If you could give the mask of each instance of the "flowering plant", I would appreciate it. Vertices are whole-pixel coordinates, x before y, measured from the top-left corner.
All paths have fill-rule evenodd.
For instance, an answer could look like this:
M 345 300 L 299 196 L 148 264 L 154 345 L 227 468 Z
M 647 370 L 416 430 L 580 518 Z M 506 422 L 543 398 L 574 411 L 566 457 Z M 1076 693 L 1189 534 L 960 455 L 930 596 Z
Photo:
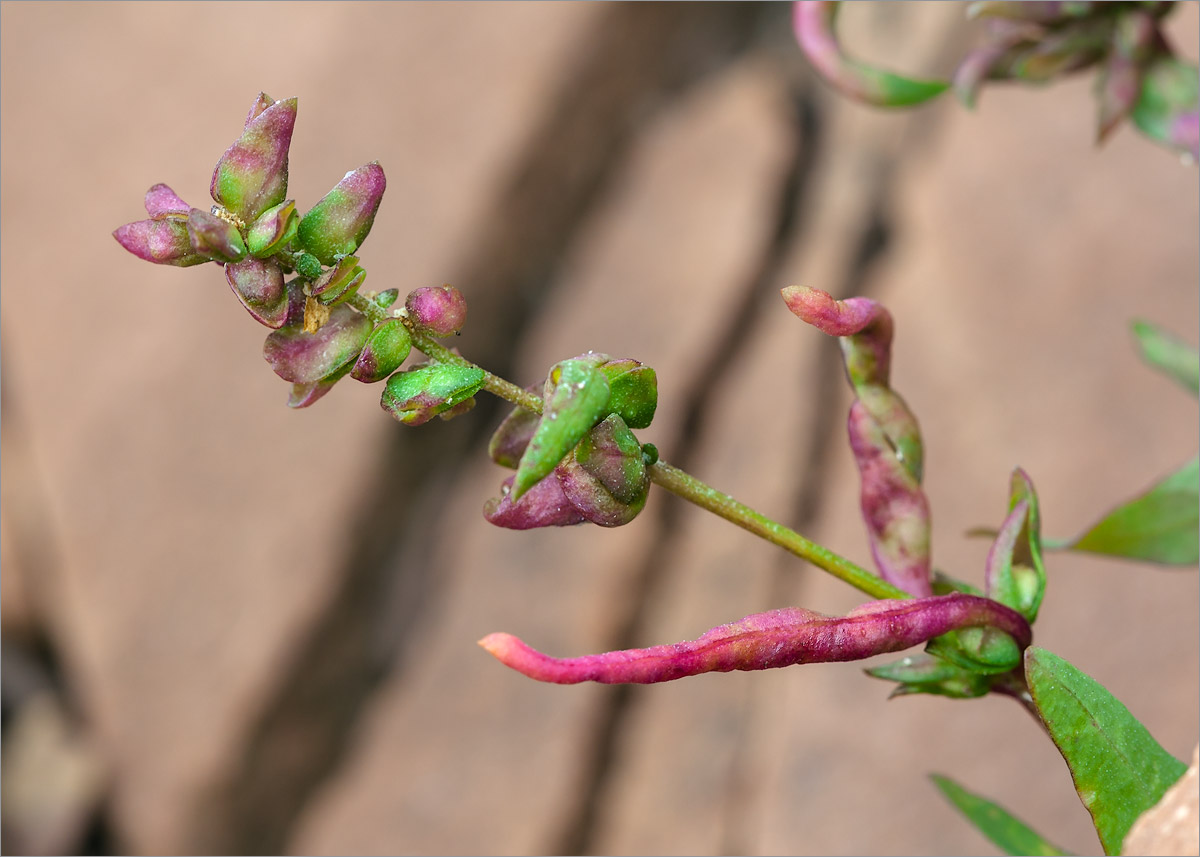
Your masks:
M 894 321 L 887 309 L 864 297 L 839 301 L 819 289 L 794 286 L 781 291 L 785 306 L 803 322 L 838 340 L 855 398 L 847 418 L 848 440 L 859 470 L 862 514 L 876 569 L 863 568 L 661 460 L 655 447 L 633 434 L 652 425 L 659 398 L 655 370 L 638 361 L 590 351 L 555 363 L 542 383 L 525 388 L 499 377 L 438 341 L 457 333 L 466 322 L 467 298 L 451 285 L 418 288 L 400 302 L 398 290 L 368 291 L 359 255 L 387 187 L 382 166 L 374 162 L 352 171 L 302 216 L 287 195 L 289 150 L 298 102 L 258 95 L 239 137 L 220 158 L 213 173 L 211 210 L 192 209 L 164 184 L 153 185 L 144 198 L 149 219 L 120 226 L 113 235 L 124 248 L 145 261 L 184 267 L 216 262 L 243 308 L 269 329 L 263 358 L 290 387 L 289 407 L 309 408 L 344 378 L 383 384 L 380 406 L 402 424 L 415 426 L 466 414 L 482 391 L 498 396 L 515 406 L 490 439 L 489 454 L 497 464 L 514 470 L 483 512 L 493 525 L 519 530 L 590 523 L 609 528 L 629 524 L 642 511 L 652 484 L 676 494 L 819 567 L 873 598 L 844 616 L 826 616 L 800 606 L 758 614 L 711 629 L 691 642 L 568 658 L 551 658 L 509 634 L 490 634 L 479 643 L 502 663 L 531 678 L 549 682 L 655 683 L 705 673 L 857 660 L 925 645 L 924 653 L 868 670 L 868 675 L 895 683 L 893 695 L 928 694 L 964 699 L 995 693 L 1014 699 L 1043 726 L 1065 757 L 1107 853 L 1118 853 L 1134 821 L 1160 798 L 1185 771 L 1104 688 L 1060 658 L 1031 644 L 1047 582 L 1045 551 L 1072 549 L 1191 567 L 1200 561 L 1196 458 L 1074 539 L 1043 540 L 1036 490 L 1023 469 L 1013 471 L 1006 508 L 992 538 L 981 587 L 933 570 L 930 557 L 930 508 L 922 488 L 924 449 L 915 414 L 889 383 Z M 943 778 L 937 784 L 996 842 L 1013 853 L 1059 853 L 1053 846 L 1004 811 Z M 1200 389 L 1200 357 L 1153 326 L 1141 322 L 1134 328 L 1148 360 L 1193 391 Z M 826 7 L 800 5 L 797 22 L 823 26 L 832 20 Z M 405 364 L 414 348 L 428 361 Z

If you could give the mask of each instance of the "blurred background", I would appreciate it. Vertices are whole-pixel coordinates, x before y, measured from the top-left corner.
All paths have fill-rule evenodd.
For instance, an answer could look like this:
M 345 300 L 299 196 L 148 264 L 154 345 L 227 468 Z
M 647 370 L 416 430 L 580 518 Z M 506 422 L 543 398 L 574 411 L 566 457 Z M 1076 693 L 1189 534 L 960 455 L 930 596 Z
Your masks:
M 1046 536 L 1073 535 L 1195 454 L 1197 403 L 1137 360 L 1127 322 L 1140 316 L 1197 342 L 1197 173 L 1125 128 L 1101 149 L 1093 145 L 1092 74 L 1040 89 L 991 86 L 971 114 L 948 98 L 916 111 L 879 112 L 842 101 L 815 80 L 794 44 L 786 4 L 5 3 L 0 11 L 3 445 L 3 849 L 9 853 L 475 853 L 812 854 L 993 853 L 943 801 L 925 775 L 939 771 L 1004 805 L 1061 846 L 1086 855 L 1100 850 L 1061 757 L 1011 700 L 886 699 L 890 687 L 845 664 L 708 676 L 652 687 L 544 686 L 501 667 L 474 642 L 501 629 L 559 656 L 681 640 L 750 613 L 793 604 L 840 614 L 863 597 L 777 550 L 658 491 L 631 526 L 512 533 L 487 526 L 479 510 L 506 475 L 483 452 L 503 412 L 491 399 L 454 422 L 403 428 L 378 410 L 379 389 L 346 380 L 308 411 L 285 408 L 288 388 L 260 358 L 265 331 L 239 307 L 215 266 L 184 270 L 143 264 L 109 237 L 117 225 L 142 218 L 142 194 L 158 181 L 205 209 L 211 171 L 259 91 L 300 98 L 288 193 L 306 210 L 351 168 L 379 159 L 390 185 L 362 257 L 373 290 L 454 283 L 470 301 L 462 352 L 522 384 L 540 380 L 551 363 L 591 348 L 644 361 L 659 371 L 660 416 L 642 435 L 669 460 L 860 562 L 870 564 L 843 424 L 849 400 L 836 345 L 786 312 L 777 289 L 795 283 L 883 300 L 897 320 L 893 381 L 922 421 L 937 567 L 979 583 L 988 544 L 963 533 L 1002 521 L 1012 467 L 1025 467 L 1040 491 Z M 1197 574 L 1095 558 L 1054 555 L 1036 640 L 1099 679 L 1178 757 L 1190 758 L 1198 730 Z M 844 12 L 845 40 L 858 55 L 915 75 L 946 75 L 974 38 L 962 4 L 856 4 Z M 1197 6 L 1189 3 L 1170 23 L 1181 53 L 1197 56 Z

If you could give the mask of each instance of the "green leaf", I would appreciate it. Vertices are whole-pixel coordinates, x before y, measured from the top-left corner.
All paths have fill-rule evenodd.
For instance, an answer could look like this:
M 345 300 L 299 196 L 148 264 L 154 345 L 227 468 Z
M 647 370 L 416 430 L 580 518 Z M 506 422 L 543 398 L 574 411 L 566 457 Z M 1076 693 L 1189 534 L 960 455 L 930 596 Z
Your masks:
M 990 686 L 987 678 L 926 654 L 907 656 L 898 661 L 864 670 L 868 676 L 899 683 L 888 698 L 916 694 L 930 694 L 962 699 L 979 697 L 988 694 Z
M 551 472 L 597 422 L 607 414 L 610 395 L 609 381 L 603 372 L 584 360 L 572 359 L 559 362 L 553 367 L 546 382 L 543 415 L 519 462 L 512 490 L 514 502 L 530 488 Z
M 1045 855 L 1051 857 L 1070 853 L 1055 846 L 1000 806 L 980 796 L 970 792 L 948 778 L 937 774 L 930 774 L 931 779 L 944 795 L 981 833 L 1006 854 L 1013 855 Z
M 1182 385 L 1195 395 L 1200 396 L 1200 353 L 1151 323 L 1136 319 L 1130 326 L 1137 340 L 1145 361 Z
M 944 634 L 929 640 L 925 648 L 926 652 L 970 672 L 985 675 L 993 675 L 1007 672 L 1018 666 L 1021 660 L 1021 649 L 1011 635 L 997 629 L 989 627 L 970 627 Z
M 1053 549 L 1067 549 L 1172 565 L 1195 566 L 1200 562 L 1200 457 L 1192 460 L 1141 495 L 1115 509 L 1085 533 L 1072 540 L 1046 541 L 1043 546 Z
M 1119 854 L 1125 836 L 1139 816 L 1159 801 L 1166 790 L 1185 773 L 1187 766 L 1166 752 L 1122 703 L 1112 696 L 1102 685 L 1061 658 L 1045 650 L 1031 646 L 1025 654 L 1026 676 L 1035 704 L 1050 735 L 1070 768 L 1076 790 L 1091 816 L 1106 854 Z

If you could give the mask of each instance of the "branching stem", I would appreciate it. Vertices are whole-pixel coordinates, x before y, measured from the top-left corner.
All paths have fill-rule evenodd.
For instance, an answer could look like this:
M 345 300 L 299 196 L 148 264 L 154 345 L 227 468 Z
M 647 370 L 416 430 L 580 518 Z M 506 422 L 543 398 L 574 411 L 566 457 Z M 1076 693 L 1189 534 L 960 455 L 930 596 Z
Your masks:
M 660 460 L 649 468 L 651 480 L 680 497 L 723 518 L 811 563 L 865 593 L 877 599 L 905 599 L 911 596 L 858 565 L 760 513 L 691 475 Z M 413 346 L 433 360 L 463 366 L 477 365 L 449 349 L 409 322 L 406 316 L 393 314 L 365 296 L 356 295 L 349 299 L 350 303 L 377 323 L 392 316 L 402 318 L 411 335 Z M 511 382 L 486 372 L 484 389 L 513 404 L 539 414 L 544 410 L 541 398 Z

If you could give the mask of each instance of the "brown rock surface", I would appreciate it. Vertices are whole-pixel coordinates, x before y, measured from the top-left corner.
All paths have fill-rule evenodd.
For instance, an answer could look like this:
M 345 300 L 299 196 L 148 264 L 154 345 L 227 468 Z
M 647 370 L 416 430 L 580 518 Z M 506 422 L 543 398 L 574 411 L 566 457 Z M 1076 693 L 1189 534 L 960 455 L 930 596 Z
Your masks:
M 25 520 L 46 521 L 47 581 L 18 580 L 38 602 L 3 619 L 48 628 L 112 789 L 106 806 L 119 850 L 338 853 L 970 853 L 984 846 L 924 778 L 938 770 L 999 802 L 1077 854 L 1098 848 L 1060 757 L 1028 717 L 1004 700 L 885 699 L 888 689 L 849 664 L 705 677 L 649 688 L 540 686 L 502 668 L 474 645 L 487 632 L 506 629 L 557 655 L 683 639 L 751 612 L 793 603 L 836 614 L 863 600 L 854 592 L 658 491 L 632 526 L 512 533 L 487 527 L 478 510 L 504 476 L 481 452 L 499 413 L 484 406 L 450 424 L 403 430 L 378 413 L 378 389 L 346 382 L 310 411 L 288 412 L 285 386 L 259 358 L 262 338 L 211 267 L 182 271 L 140 264 L 108 238 L 114 226 L 138 218 L 143 190 L 161 180 L 203 208 L 211 169 L 257 89 L 301 97 L 289 195 L 309 206 L 346 170 L 378 157 L 390 188 L 363 255 L 373 289 L 455 282 L 471 303 L 461 348 L 528 384 L 556 360 L 593 348 L 642 359 L 659 370 L 660 417 L 642 436 L 704 479 L 857 560 L 868 562 L 843 424 L 848 401 L 834 344 L 787 313 L 776 291 L 791 283 L 872 294 L 897 318 L 894 383 L 922 419 L 938 566 L 977 583 L 988 545 L 961 533 L 1000 520 L 1011 467 L 1024 466 L 1040 490 L 1046 534 L 1068 536 L 1195 453 L 1196 403 L 1137 361 L 1126 321 L 1141 316 L 1197 341 L 1196 175 L 1125 129 L 1100 150 L 1091 146 L 1090 78 L 1036 90 L 989 88 L 973 114 L 947 102 L 911 113 L 881 113 L 841 102 L 811 82 L 786 32 L 786 8 L 501 4 L 4 4 L 1 11 L 4 402 L 20 414 L 27 468 L 4 467 L 4 566 Z M 1037 640 L 1100 679 L 1178 756 L 1196 740 L 1197 575 L 1054 554 Z M 958 6 L 893 4 L 847 10 L 854 51 L 912 72 L 939 73 L 956 53 Z M 1196 56 L 1194 5 L 1175 22 L 1182 52 Z M 412 495 L 372 521 L 365 506 L 408 485 Z M 40 513 L 13 515 L 26 498 Z

